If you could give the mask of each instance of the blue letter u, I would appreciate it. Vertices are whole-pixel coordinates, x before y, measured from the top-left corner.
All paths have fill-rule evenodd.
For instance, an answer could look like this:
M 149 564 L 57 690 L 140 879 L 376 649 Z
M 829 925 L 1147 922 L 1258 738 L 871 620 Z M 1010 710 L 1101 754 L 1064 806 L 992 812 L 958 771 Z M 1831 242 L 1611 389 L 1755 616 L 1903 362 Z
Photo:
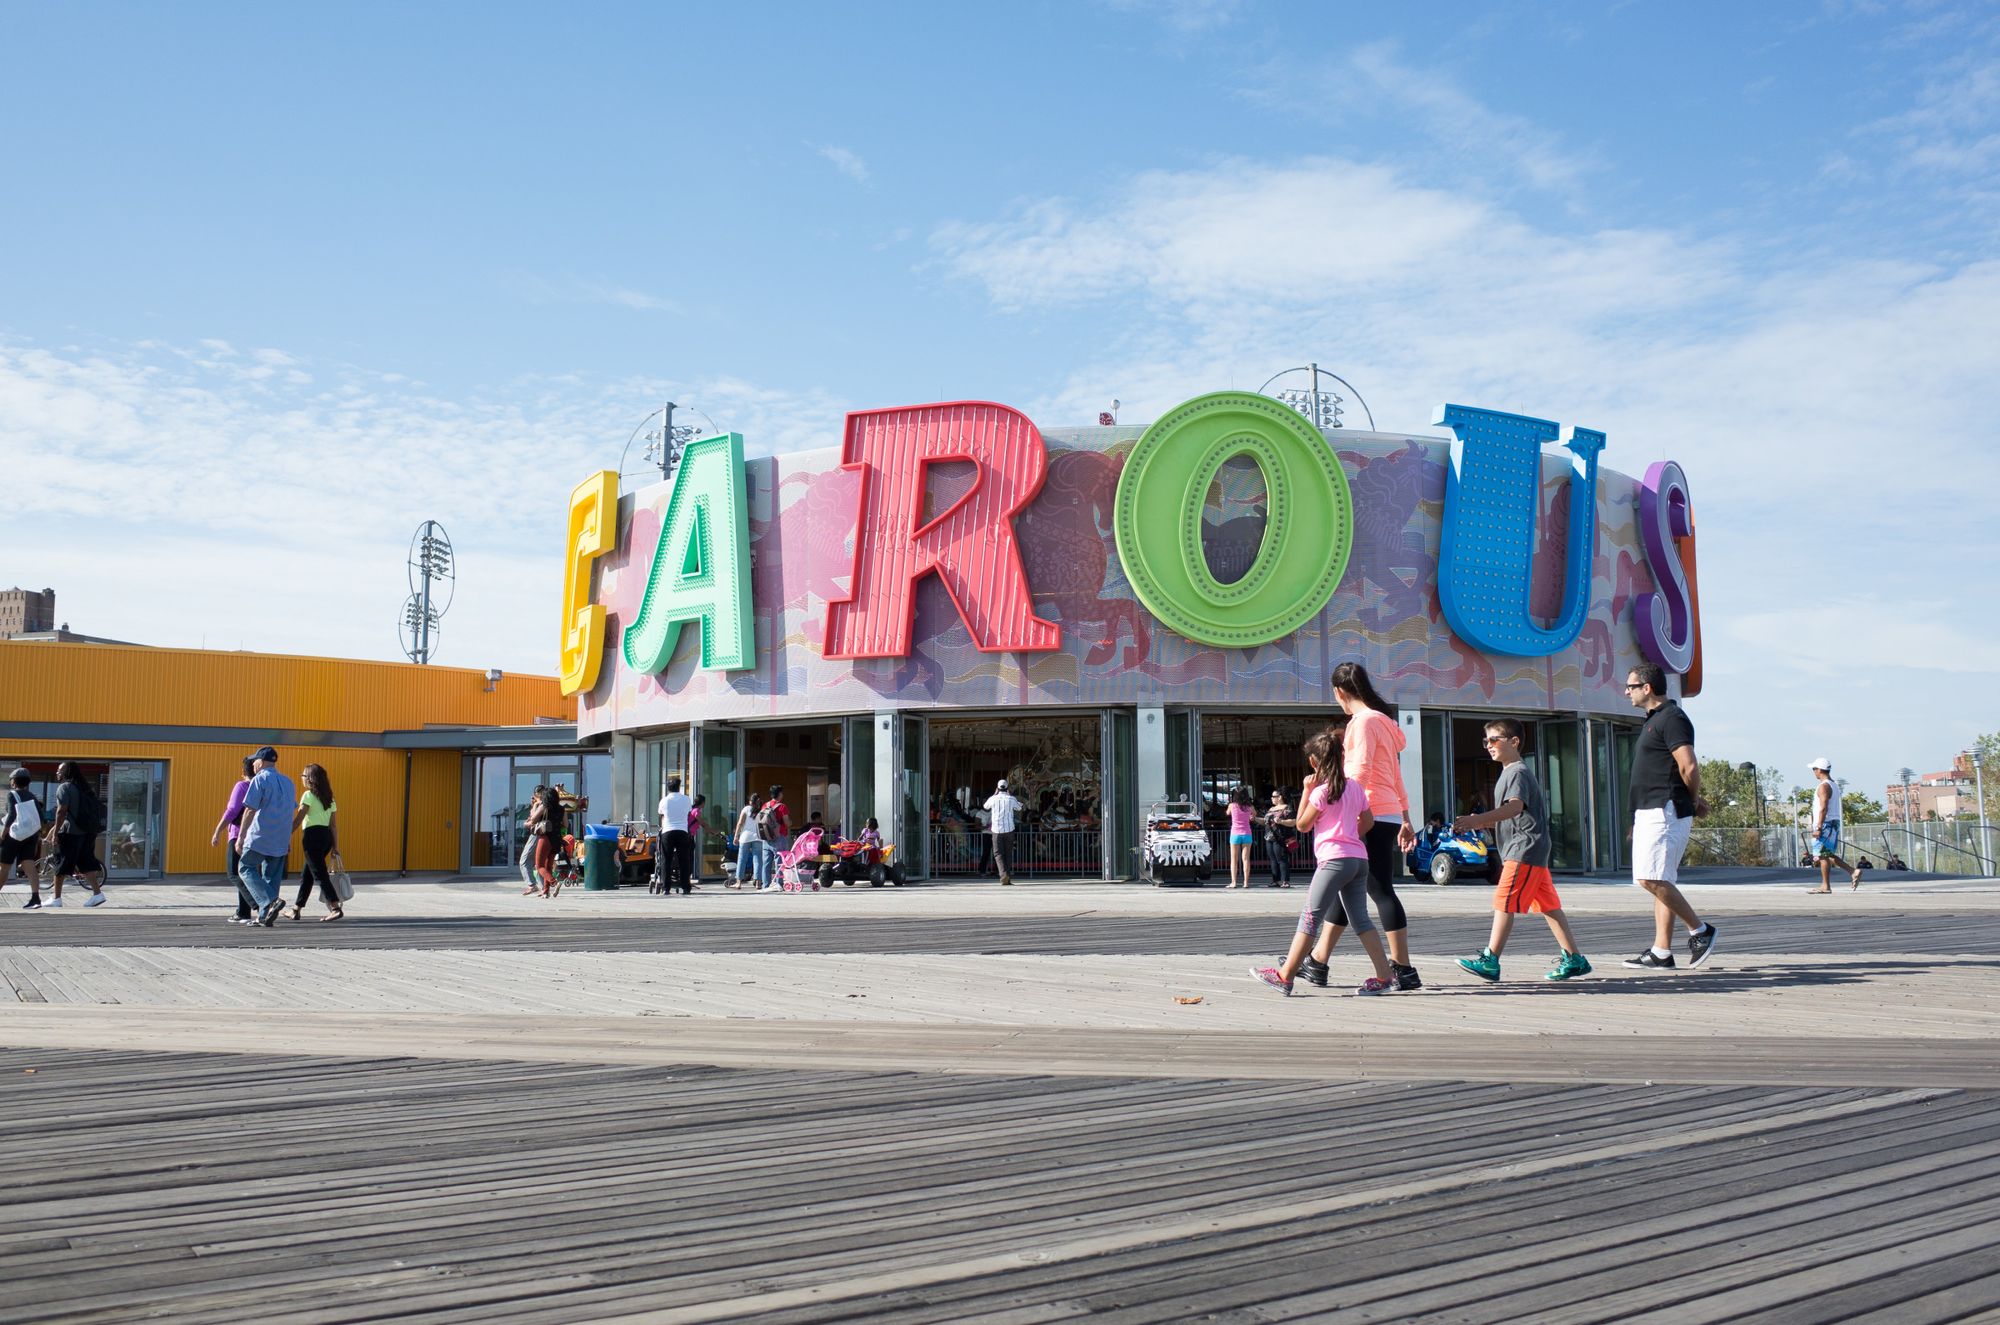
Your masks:
M 1544 444 L 1558 438 L 1559 426 L 1551 421 L 1448 404 L 1436 420 L 1454 431 L 1438 569 L 1439 602 L 1450 626 L 1465 641 L 1488 652 L 1516 656 L 1545 656 L 1562 650 L 1576 639 L 1590 610 L 1597 507 L 1597 458 L 1605 443 L 1604 433 L 1573 427 L 1564 445 L 1573 453 L 1564 591 L 1560 611 L 1548 628 L 1536 624 L 1529 609 Z

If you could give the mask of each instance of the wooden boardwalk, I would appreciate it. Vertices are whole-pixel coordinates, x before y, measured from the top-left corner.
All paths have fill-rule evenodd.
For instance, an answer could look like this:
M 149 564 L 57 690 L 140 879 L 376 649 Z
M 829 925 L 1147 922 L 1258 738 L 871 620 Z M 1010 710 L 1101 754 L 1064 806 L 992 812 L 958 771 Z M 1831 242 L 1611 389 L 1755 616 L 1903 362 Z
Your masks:
M 102 910 L 50 916 L 0 914 L 0 946 L 200 948 L 206 950 L 376 950 L 527 951 L 1085 955 L 1090 954 L 1262 954 L 1289 936 L 1297 891 L 1293 895 L 1257 895 L 1258 915 L 1201 917 L 1019 914 L 937 918 L 802 909 L 826 904 L 813 897 L 765 899 L 794 909 L 749 919 L 707 911 L 664 915 L 660 909 L 602 915 L 542 914 L 519 916 L 356 915 L 336 925 L 284 922 L 269 930 L 223 925 L 224 908 L 193 912 Z M 1718 913 L 1731 952 L 1816 954 L 1907 953 L 2000 956 L 2000 911 L 1877 910 L 1773 913 L 1749 910 Z M 1571 918 L 1586 952 L 1622 958 L 1650 940 L 1650 913 L 1623 892 L 1612 914 L 1577 912 Z M 1468 914 L 1424 915 L 1413 905 L 1412 940 L 1432 955 L 1478 951 L 1490 923 L 1482 894 Z M 1522 954 L 1548 952 L 1551 942 L 1539 919 L 1523 923 L 1514 944 Z
M 0 1232 L 0 1321 L 1043 1321 L 1047 1320 L 1942 1321 L 2000 1312 L 2000 1093 L 1956 1090 L 1601 1085 L 1293 1083 L 665 1069 L 479 1062 L 0 1051 L 6 1209 Z
M 1428 988 L 1383 999 L 1312 989 L 1286 1000 L 1246 978 L 1246 957 L 1271 957 L 1291 930 L 1286 895 L 1200 898 L 1201 914 L 1072 908 L 1069 894 L 915 900 L 953 913 L 900 912 L 905 897 L 609 899 L 515 915 L 502 899 L 415 888 L 339 925 L 226 926 L 208 902 L 0 917 L 0 1322 L 995 1321 L 1914 1322 L 2000 1318 L 2000 896 L 1966 893 L 1822 907 L 1792 895 L 1740 893 L 1715 913 L 1724 946 L 1701 972 L 1653 975 L 1619 966 L 1647 928 L 1628 891 L 1584 893 L 1572 915 L 1599 974 L 1564 986 L 1540 980 L 1551 944 L 1532 920 L 1519 931 L 1502 985 L 1478 983 L 1448 961 L 1484 939 L 1483 897 L 1424 895 L 1412 932 Z

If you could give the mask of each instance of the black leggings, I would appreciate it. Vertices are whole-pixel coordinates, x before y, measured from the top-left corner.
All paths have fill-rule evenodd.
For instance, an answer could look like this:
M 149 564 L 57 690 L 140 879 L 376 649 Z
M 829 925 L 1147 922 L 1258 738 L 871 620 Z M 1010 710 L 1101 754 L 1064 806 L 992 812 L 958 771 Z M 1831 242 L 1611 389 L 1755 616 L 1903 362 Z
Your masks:
M 1289 882 L 1290 876 L 1290 848 L 1288 843 L 1267 834 L 1265 838 L 1265 847 L 1271 880 L 1274 884 Z
M 1408 928 L 1406 913 L 1395 892 L 1392 881 L 1393 870 L 1400 857 L 1398 848 L 1399 824 L 1377 821 L 1363 837 L 1369 861 L 1368 893 L 1375 905 L 1383 932 L 1392 933 Z M 1328 925 L 1345 928 L 1349 923 L 1343 906 L 1336 901 L 1328 918 Z
M 303 830 L 302 838 L 305 860 L 295 904 L 300 909 L 309 900 L 313 884 L 318 883 L 322 901 L 329 909 L 339 910 L 341 904 L 330 877 L 328 858 L 333 846 L 332 828 L 324 826 L 308 826 Z

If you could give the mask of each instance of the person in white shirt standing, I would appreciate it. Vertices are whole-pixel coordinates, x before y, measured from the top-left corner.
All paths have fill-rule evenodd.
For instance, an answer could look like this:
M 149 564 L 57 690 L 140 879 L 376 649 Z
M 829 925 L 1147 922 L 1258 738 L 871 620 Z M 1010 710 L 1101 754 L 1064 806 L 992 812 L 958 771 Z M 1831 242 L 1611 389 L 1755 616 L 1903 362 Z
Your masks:
M 993 858 L 1003 885 L 1011 885 L 1012 841 L 1021 804 L 1009 791 L 1007 781 L 1003 778 L 997 782 L 996 792 L 986 801 L 984 807 L 989 817 L 988 828 L 993 840 Z
M 1808 891 L 1822 894 L 1831 892 L 1831 868 L 1836 865 L 1849 873 L 1851 890 L 1858 889 L 1862 874 L 1860 865 L 1850 866 L 1839 856 L 1842 818 L 1841 792 L 1837 783 L 1832 779 L 1830 759 L 1818 758 L 1809 765 L 1816 778 L 1809 844 L 1811 854 L 1821 873 L 1821 886 Z
M 655 891 L 665 894 L 678 890 L 684 894 L 692 892 L 693 840 L 690 830 L 689 817 L 692 804 L 691 798 L 682 792 L 680 775 L 670 775 L 665 781 L 665 792 L 658 806 L 662 829 L 657 859 Z

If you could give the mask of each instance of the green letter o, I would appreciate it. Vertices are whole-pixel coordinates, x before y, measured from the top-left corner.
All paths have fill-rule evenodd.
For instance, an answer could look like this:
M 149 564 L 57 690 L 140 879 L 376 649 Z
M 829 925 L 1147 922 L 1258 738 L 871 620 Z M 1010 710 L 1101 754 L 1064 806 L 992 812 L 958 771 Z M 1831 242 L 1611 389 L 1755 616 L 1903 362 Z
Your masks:
M 1140 601 L 1167 627 L 1196 642 L 1225 647 L 1254 647 L 1285 637 L 1311 619 L 1331 597 L 1344 572 L 1354 529 L 1348 481 L 1330 445 L 1303 417 L 1275 399 L 1246 392 L 1218 392 L 1187 400 L 1151 425 L 1126 460 L 1118 485 L 1114 516 L 1117 545 L 1126 576 Z M 1240 580 L 1225 586 L 1209 572 L 1202 546 L 1202 513 L 1209 485 L 1223 465 L 1238 455 L 1250 455 L 1262 469 L 1267 495 L 1267 522 L 1254 565 Z

